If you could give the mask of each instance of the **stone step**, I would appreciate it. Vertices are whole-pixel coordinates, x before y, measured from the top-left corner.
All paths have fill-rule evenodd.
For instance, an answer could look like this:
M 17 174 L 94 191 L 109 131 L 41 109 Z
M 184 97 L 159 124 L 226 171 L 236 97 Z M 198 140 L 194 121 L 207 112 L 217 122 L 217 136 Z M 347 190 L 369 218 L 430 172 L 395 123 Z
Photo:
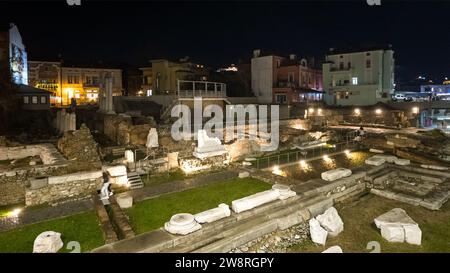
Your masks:
M 130 187 L 130 189 L 136 189 L 143 188 L 144 186 L 144 185 L 140 176 L 140 175 L 135 172 L 129 172 L 127 175 L 128 180 Z

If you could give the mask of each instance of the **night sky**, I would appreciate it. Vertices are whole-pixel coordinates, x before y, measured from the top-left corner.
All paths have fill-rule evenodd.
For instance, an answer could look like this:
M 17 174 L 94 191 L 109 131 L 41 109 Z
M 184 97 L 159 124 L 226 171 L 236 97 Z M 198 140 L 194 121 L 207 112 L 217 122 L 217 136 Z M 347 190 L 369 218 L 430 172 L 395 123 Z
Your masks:
M 403 80 L 420 75 L 442 80 L 445 76 L 450 77 L 450 1 L 393 1 L 382 0 L 382 6 L 376 7 L 367 5 L 365 0 L 345 1 L 289 1 L 285 2 L 253 1 L 196 2 L 104 1 L 82 0 L 81 7 L 68 6 L 64 0 L 36 3 L 19 1 L 7 2 L 0 0 L 0 21 L 17 23 L 27 48 L 29 60 L 57 60 L 60 53 L 64 59 L 84 63 L 98 62 L 144 66 L 152 58 L 178 58 L 189 55 L 194 61 L 215 67 L 220 67 L 250 57 L 252 50 L 258 48 L 283 55 L 294 53 L 301 56 L 313 55 L 322 57 L 330 47 L 353 46 L 369 43 L 391 43 L 395 52 L 397 80 Z

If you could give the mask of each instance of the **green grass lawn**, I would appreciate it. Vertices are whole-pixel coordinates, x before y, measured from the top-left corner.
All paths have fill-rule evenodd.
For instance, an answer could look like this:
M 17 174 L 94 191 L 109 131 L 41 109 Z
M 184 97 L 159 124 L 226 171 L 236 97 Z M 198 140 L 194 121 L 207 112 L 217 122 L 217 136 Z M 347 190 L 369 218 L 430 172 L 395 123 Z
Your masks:
M 244 178 L 242 179 L 236 178 L 234 179 L 219 182 L 206 186 L 175 193 L 165 195 L 137 203 L 131 208 L 125 211 L 130 216 L 130 221 L 134 231 L 138 234 L 160 228 L 169 220 L 172 215 L 183 212 L 190 213 L 196 213 L 217 207 L 221 203 L 225 203 L 231 206 L 231 201 L 262 191 L 272 188 L 270 184 L 251 178 Z
M 175 171 L 172 171 L 172 172 L 155 175 L 142 175 L 141 178 L 145 186 L 154 186 L 169 182 L 182 180 L 194 177 L 196 175 L 186 175 L 183 171 L 179 170 Z
M 41 233 L 45 231 L 53 231 L 61 233 L 64 245 L 60 252 L 70 252 L 71 250 L 66 249 L 67 243 L 71 241 L 78 241 L 81 247 L 81 251 L 85 252 L 104 244 L 103 236 L 95 212 L 87 212 L 62 218 L 29 225 L 13 230 L 0 233 L 0 253 L 31 253 L 33 249 L 33 244 L 36 237 Z
M 421 207 L 406 204 L 372 195 L 368 195 L 358 201 L 346 204 L 338 205 L 337 209 L 344 223 L 344 231 L 335 238 L 328 237 L 326 246 L 317 246 L 310 240 L 302 244 L 290 248 L 289 252 L 320 252 L 333 245 L 340 245 L 344 252 L 371 252 L 366 249 L 368 241 L 377 241 L 381 244 L 381 253 L 402 253 L 425 252 L 450 252 L 450 202 L 448 202 L 442 207 L 440 211 L 431 211 Z M 412 219 L 418 223 L 422 231 L 422 246 L 416 246 L 405 243 L 390 243 L 383 239 L 380 234 L 380 230 L 376 228 L 373 219 L 382 214 L 396 207 L 404 209 Z

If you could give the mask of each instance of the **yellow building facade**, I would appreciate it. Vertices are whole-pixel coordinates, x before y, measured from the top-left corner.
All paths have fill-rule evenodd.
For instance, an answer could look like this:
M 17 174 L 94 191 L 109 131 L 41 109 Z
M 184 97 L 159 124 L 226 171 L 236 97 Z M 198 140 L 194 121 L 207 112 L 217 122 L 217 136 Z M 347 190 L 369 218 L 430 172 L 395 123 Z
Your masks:
M 53 62 L 29 61 L 29 84 L 36 87 L 50 91 L 52 95 L 50 100 L 52 105 L 57 106 L 66 106 L 71 104 L 73 98 L 78 105 L 93 104 L 97 104 L 102 83 L 105 75 L 109 73 L 112 77 L 113 81 L 113 95 L 118 96 L 122 95 L 122 69 L 94 68 L 65 67 L 59 62 Z

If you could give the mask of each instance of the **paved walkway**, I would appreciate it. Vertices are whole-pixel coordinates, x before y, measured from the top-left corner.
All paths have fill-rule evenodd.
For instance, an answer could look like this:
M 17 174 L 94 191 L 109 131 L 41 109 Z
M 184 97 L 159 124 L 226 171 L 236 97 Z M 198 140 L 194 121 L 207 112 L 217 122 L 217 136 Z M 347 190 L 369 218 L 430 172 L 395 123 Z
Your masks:
M 57 206 L 48 207 L 40 208 L 29 208 L 22 211 L 18 217 L 0 217 L 0 232 L 18 228 L 22 226 L 44 221 L 56 218 L 60 218 L 76 214 L 93 210 L 93 205 L 91 199 L 65 203 Z

